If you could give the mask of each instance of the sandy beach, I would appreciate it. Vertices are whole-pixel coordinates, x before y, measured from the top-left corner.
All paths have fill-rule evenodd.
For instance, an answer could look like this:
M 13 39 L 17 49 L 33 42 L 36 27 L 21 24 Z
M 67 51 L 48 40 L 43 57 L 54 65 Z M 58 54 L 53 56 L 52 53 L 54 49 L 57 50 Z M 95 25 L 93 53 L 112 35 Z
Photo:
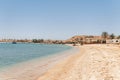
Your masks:
M 96 45 L 89 45 L 79 46 L 80 51 L 79 53 L 72 56 L 59 63 L 58 63 L 44 74 L 37 79 L 38 80 L 120 80 L 120 47 L 117 45 L 110 45 L 98 44 Z
M 0 80 L 120 80 L 120 0 L 0 0 Z
M 49 57 L 42 61 L 43 60 L 38 59 L 27 62 L 21 64 L 17 64 L 17 65 L 7 69 L 7 70 L 0 72 L 0 80 L 120 80 L 120 47 L 119 45 L 105 44 L 93 44 L 91 45 L 75 46 L 74 50 L 70 50 L 61 55 L 62 54 L 58 55 L 58 54 L 51 57 Z

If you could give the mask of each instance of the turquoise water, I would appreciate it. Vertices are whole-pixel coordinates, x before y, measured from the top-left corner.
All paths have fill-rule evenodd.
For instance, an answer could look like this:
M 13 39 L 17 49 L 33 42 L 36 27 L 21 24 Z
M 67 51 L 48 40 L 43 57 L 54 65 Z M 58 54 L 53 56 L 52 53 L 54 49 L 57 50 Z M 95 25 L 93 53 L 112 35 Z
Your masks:
M 33 60 L 31 59 L 41 58 L 49 55 L 58 54 L 56 53 L 64 51 L 70 49 L 71 49 L 71 47 L 63 45 L 59 45 L 47 44 L 39 44 L 25 43 L 26 44 L 20 43 L 16 44 L 6 43 L 0 43 L 0 68 L 1 68 L 12 65 L 26 61 Z

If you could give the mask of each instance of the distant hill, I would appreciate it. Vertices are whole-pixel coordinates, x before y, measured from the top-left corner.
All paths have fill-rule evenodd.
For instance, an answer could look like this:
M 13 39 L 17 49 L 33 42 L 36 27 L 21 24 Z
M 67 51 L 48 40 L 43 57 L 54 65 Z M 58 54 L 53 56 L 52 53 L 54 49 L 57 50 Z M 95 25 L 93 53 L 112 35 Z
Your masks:
M 102 40 L 101 36 L 97 36 L 87 35 L 78 35 L 74 36 L 66 40 L 66 43 L 70 43 L 74 42 L 78 43 L 76 42 L 81 42 L 81 41 L 85 43 L 98 43 Z

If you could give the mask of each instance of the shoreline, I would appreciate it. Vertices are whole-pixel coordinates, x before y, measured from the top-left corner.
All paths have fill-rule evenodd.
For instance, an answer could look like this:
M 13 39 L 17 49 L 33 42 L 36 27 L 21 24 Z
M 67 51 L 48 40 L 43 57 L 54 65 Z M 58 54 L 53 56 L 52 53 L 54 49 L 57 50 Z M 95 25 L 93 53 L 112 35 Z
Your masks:
M 78 58 L 82 56 L 85 51 L 82 47 L 83 46 L 77 46 L 67 45 L 70 46 L 75 47 L 79 49 L 80 50 L 76 53 L 78 54 L 74 54 L 63 60 L 56 64 L 44 74 L 37 79 L 35 80 L 64 80 L 63 77 L 64 75 L 65 77 L 68 73 L 69 71 L 70 73 L 70 69 L 71 70 L 73 66 L 75 61 L 77 61 Z M 75 53 L 74 51 L 73 53 Z
M 40 75 L 44 75 L 43 74 L 57 63 L 58 63 L 63 60 L 67 57 L 71 56 L 72 54 L 73 56 L 73 52 L 77 52 L 77 48 L 73 48 L 75 49 L 71 48 L 73 49 L 68 50 L 55 54 L 51 56 L 49 56 L 44 59 L 45 58 L 41 59 L 36 59 L 26 62 L 21 63 L 11 67 L 6 70 L 4 70 L 1 72 L 0 73 L 0 80 L 2 79 L 3 80 L 14 80 L 12 79 L 17 80 L 36 80 Z
M 37 80 L 120 80 L 120 51 L 120 47 L 119 45 L 115 45 L 97 44 L 92 44 L 94 45 L 89 45 L 79 46 L 80 50 L 80 52 L 79 53 L 72 56 L 57 64 L 51 69 L 47 71 L 44 75 L 39 77 Z
M 0 80 L 104 80 L 119 80 L 120 78 L 120 72 L 119 74 L 120 64 L 120 45 L 104 44 L 92 44 L 92 45 L 74 46 L 73 45 L 73 49 L 71 49 L 62 53 L 54 55 L 55 56 L 48 57 L 42 61 L 39 59 L 34 60 L 23 64 L 22 65 L 18 65 L 12 68 L 7 70 L 6 72 L 0 73 Z M 67 46 L 72 46 L 70 45 L 69 45 Z

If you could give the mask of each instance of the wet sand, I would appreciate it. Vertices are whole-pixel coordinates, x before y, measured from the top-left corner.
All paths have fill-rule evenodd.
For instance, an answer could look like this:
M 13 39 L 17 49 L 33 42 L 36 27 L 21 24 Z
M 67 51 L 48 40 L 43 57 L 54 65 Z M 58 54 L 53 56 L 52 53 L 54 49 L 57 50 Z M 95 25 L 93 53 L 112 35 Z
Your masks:
M 120 80 L 120 46 L 116 45 L 106 45 L 99 44 L 95 45 L 89 45 L 79 46 L 80 51 L 79 54 L 76 54 L 64 60 L 59 63 L 58 63 L 44 74 L 37 79 L 38 80 Z

